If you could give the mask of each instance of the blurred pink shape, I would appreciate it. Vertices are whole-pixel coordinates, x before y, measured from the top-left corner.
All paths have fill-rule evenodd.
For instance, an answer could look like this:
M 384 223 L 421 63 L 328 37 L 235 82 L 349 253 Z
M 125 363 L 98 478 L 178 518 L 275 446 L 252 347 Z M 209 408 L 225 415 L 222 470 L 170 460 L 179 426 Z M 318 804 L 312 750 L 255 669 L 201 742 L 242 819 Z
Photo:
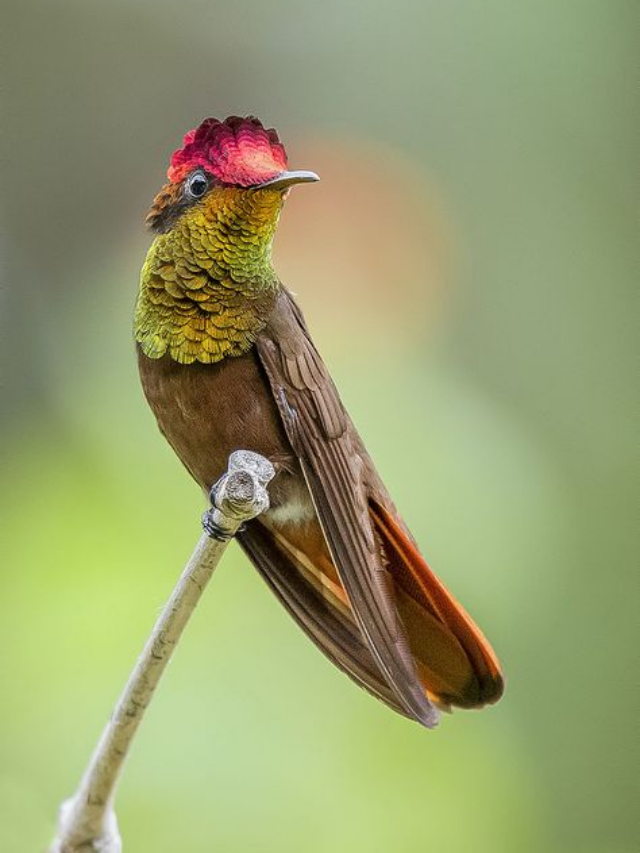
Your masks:
M 293 189 L 287 202 L 276 241 L 274 263 L 285 285 L 297 294 L 313 331 L 352 347 L 354 336 L 380 341 L 384 337 L 384 347 L 419 343 L 441 319 L 448 285 L 445 281 L 449 251 L 444 208 L 421 166 L 395 150 L 349 140 L 305 138 L 289 143 L 291 168 L 310 168 L 320 174 L 320 184 Z

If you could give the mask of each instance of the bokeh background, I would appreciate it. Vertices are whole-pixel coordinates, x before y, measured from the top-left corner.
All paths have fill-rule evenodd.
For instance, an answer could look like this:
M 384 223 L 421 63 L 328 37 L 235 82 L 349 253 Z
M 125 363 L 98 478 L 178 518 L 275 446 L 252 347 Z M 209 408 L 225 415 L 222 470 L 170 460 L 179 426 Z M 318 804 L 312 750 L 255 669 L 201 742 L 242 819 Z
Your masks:
M 202 497 L 158 434 L 138 387 L 130 329 L 139 268 L 149 241 L 141 220 L 183 133 L 207 115 L 255 113 L 282 132 L 293 166 L 317 169 L 323 182 L 294 190 L 282 219 L 275 259 L 284 281 L 297 292 L 316 338 L 382 473 L 431 562 L 486 630 L 502 657 L 509 678 L 505 701 L 484 713 L 457 713 L 431 734 L 386 711 L 332 668 L 293 625 L 234 545 L 227 554 L 153 704 L 124 777 L 117 808 L 127 849 L 136 853 L 489 851 L 493 853 L 630 853 L 637 850 L 636 566 L 634 459 L 634 300 L 637 120 L 634 99 L 635 2 L 619 0 L 291 2 L 1 0 L 1 302 L 0 851 L 42 851 L 52 831 L 58 802 L 72 791 L 128 671 L 199 532 Z

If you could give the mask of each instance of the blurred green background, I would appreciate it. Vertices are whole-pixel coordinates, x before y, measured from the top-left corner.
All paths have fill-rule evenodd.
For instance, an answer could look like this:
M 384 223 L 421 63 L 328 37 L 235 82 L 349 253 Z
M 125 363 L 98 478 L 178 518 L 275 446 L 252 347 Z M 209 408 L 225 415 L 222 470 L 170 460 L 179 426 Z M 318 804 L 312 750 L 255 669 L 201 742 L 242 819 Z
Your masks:
M 297 293 L 321 349 L 394 497 L 434 566 L 483 626 L 503 659 L 509 681 L 504 702 L 480 714 L 459 712 L 431 734 L 386 711 L 331 667 L 294 626 L 235 547 L 230 548 L 159 691 L 125 774 L 117 806 L 127 852 L 395 851 L 626 853 L 637 850 L 635 604 L 637 494 L 633 474 L 635 233 L 637 125 L 634 92 L 636 3 L 613 0 L 319 3 L 269 2 L 59 2 L 3 0 L 0 241 L 2 397 L 0 576 L 0 851 L 42 851 L 52 831 L 58 802 L 72 791 L 125 677 L 198 534 L 202 497 L 158 434 L 138 387 L 130 329 L 139 268 L 150 239 L 141 222 L 181 135 L 207 115 L 255 113 L 281 131 L 293 167 L 317 169 L 322 184 L 296 189 L 287 205 L 275 251 L 281 277 Z

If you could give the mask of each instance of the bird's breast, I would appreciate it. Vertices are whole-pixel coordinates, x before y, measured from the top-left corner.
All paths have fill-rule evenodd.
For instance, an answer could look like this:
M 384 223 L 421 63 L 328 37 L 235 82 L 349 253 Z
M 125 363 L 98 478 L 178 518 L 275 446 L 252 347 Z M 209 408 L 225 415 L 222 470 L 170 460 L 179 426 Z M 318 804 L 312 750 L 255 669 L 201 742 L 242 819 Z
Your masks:
M 160 428 L 180 459 L 203 489 L 208 490 L 226 470 L 229 454 L 238 449 L 252 450 L 270 459 L 277 469 L 277 475 L 269 489 L 271 503 L 270 518 L 276 524 L 301 523 L 314 517 L 315 513 L 298 461 L 285 434 L 270 388 L 253 351 L 241 356 L 227 359 L 217 364 L 179 364 L 168 356 L 155 359 L 148 357 L 138 348 L 138 363 L 143 390 Z

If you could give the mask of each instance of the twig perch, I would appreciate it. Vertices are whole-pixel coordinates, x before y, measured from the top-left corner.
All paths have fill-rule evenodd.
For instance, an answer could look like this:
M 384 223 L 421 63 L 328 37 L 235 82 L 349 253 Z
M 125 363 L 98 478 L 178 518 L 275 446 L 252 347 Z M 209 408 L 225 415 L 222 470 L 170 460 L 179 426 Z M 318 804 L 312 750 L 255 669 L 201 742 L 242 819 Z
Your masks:
M 151 634 L 95 750 L 76 793 L 61 806 L 58 833 L 48 853 L 121 853 L 122 845 L 113 804 L 117 782 L 135 733 L 177 643 L 228 543 L 243 523 L 259 515 L 268 508 L 269 502 L 266 486 L 276 473 L 270 462 L 257 454 L 242 450 L 231 454 L 227 472 L 211 491 L 213 508 L 204 513 L 203 526 L 205 530 Z

